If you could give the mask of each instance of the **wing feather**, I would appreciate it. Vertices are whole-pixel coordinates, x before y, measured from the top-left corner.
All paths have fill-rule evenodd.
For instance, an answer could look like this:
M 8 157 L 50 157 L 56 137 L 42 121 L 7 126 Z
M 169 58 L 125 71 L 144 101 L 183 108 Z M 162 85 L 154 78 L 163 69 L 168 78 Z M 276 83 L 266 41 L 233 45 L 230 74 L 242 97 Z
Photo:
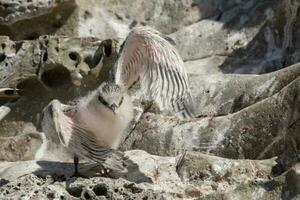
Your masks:
M 68 108 L 68 112 L 72 112 L 75 110 L 70 111 L 70 107 L 62 104 L 56 101 L 54 105 L 52 103 L 52 109 L 54 125 L 55 130 L 58 134 L 59 139 L 62 144 L 68 148 L 73 152 L 78 155 L 86 158 L 92 161 L 100 163 L 106 167 L 113 170 L 117 172 L 124 173 L 128 171 L 124 166 L 124 154 L 121 152 L 114 149 L 109 148 L 105 143 L 101 144 L 99 140 L 97 140 L 94 134 L 85 127 L 82 123 L 78 123 L 75 115 L 69 114 L 64 111 L 64 106 Z M 75 109 L 75 106 L 72 107 Z M 77 125 L 80 124 L 80 126 Z
M 115 80 L 117 84 L 123 86 L 126 90 L 136 81 L 140 78 L 141 88 L 146 96 L 151 100 L 155 100 L 162 109 L 172 109 L 177 113 L 179 117 L 187 118 L 194 117 L 194 110 L 192 98 L 189 88 L 187 75 L 184 68 L 183 60 L 174 46 L 174 42 L 170 43 L 171 39 L 155 30 L 147 27 L 140 27 L 132 30 L 124 42 L 122 50 L 120 53 L 119 58 L 115 65 Z

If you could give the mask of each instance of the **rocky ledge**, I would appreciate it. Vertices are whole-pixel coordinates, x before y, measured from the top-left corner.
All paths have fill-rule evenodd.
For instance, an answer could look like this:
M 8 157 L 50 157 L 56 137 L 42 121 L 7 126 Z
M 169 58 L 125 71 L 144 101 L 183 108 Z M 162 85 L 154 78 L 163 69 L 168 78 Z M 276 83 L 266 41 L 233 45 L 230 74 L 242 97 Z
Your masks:
M 229 199 L 300 199 L 300 135 L 300 23 L 299 0 L 264 0 L 208 0 L 194 0 L 178 1 L 174 0 L 150 1 L 124 0 L 117 1 L 105 0 L 28 0 L 24 1 L 0 0 L 0 88 L 11 87 L 21 89 L 23 97 L 17 101 L 0 98 L 0 199 Z M 40 131 L 40 122 L 43 108 L 54 98 L 64 103 L 83 95 L 97 87 L 105 74 L 98 72 L 102 69 L 110 69 L 118 56 L 115 43 L 122 40 L 131 29 L 139 25 L 150 25 L 173 39 L 184 61 L 199 117 L 189 121 L 181 121 L 173 116 L 159 112 L 154 105 L 149 105 L 141 100 L 142 95 L 133 88 L 130 94 L 134 101 L 136 116 L 126 132 L 120 147 L 133 164 L 126 174 L 112 174 L 108 177 L 100 177 L 98 164 L 82 162 L 79 169 L 87 178 L 72 178 L 73 169 L 72 160 L 60 145 L 50 143 L 45 134 Z M 82 84 L 75 87 L 77 77 L 82 78 Z
M 208 155 L 197 152 L 189 151 L 184 154 L 179 165 L 178 160 L 179 157 L 163 157 L 151 155 L 142 150 L 133 150 L 125 152 L 129 159 L 136 163 L 136 166 L 130 169 L 127 174 L 110 178 L 98 177 L 97 165 L 87 164 L 80 164 L 80 171 L 89 178 L 69 178 L 73 171 L 73 164 L 68 162 L 49 160 L 14 162 L 4 162 L 0 164 L 1 185 L 0 194 L 1 199 L 26 198 L 41 199 L 45 198 L 56 199 L 54 198 L 67 199 L 180 199 L 184 198 L 189 199 L 230 199 L 235 198 L 242 199 L 250 199 L 254 197 L 257 199 L 279 199 L 283 197 L 286 199 L 296 198 L 300 191 L 298 183 L 300 166 L 296 165 L 285 173 L 274 178 L 274 172 L 278 164 L 275 159 L 259 160 L 235 160 L 222 158 Z

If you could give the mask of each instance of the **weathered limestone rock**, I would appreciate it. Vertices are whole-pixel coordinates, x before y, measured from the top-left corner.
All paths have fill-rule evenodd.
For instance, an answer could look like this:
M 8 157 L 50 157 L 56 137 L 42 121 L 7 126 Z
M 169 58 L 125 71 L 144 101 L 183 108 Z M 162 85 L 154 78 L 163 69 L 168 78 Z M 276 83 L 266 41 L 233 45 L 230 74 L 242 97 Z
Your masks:
M 264 160 L 231 160 L 199 153 L 197 152 L 191 152 L 187 151 L 177 171 L 182 181 L 186 183 L 192 184 L 198 187 L 204 199 L 208 199 L 216 193 L 221 193 L 229 191 L 234 191 L 240 195 L 248 195 L 247 191 L 243 191 L 241 185 L 247 186 L 246 189 L 251 188 L 250 186 L 258 182 L 257 189 L 261 190 L 261 194 L 266 196 L 270 193 L 277 198 L 280 196 L 280 191 L 277 190 L 277 187 L 272 187 L 267 191 L 263 189 L 263 185 L 273 179 L 270 175 L 272 174 L 272 168 L 276 163 L 274 159 Z
M 144 115 L 129 136 L 123 146 L 123 148 L 128 149 L 134 148 L 143 149 L 153 154 L 162 155 L 175 155 L 177 151 L 184 149 L 193 150 L 204 150 L 215 155 L 230 158 L 237 158 L 258 159 L 269 158 L 283 153 L 291 143 L 285 144 L 286 138 L 293 138 L 298 144 L 299 140 L 299 134 L 300 100 L 300 78 L 298 77 L 290 83 L 287 81 L 285 86 L 276 93 L 271 96 L 232 114 L 219 117 L 210 117 L 187 121 L 178 121 L 175 117 L 170 117 L 148 113 Z
M 254 104 L 264 99 L 273 95 L 281 90 L 281 89 L 300 76 L 300 62 L 294 65 L 275 72 L 257 76 L 258 75 L 237 75 L 233 74 L 229 75 L 219 74 L 199 74 L 192 70 L 188 71 L 191 91 L 194 97 L 196 106 L 200 115 L 217 116 L 236 112 L 246 107 Z
M 187 26 L 171 34 L 175 41 L 181 54 L 185 60 L 192 60 L 201 59 L 213 56 L 223 56 L 227 58 L 218 68 L 227 73 L 263 73 L 273 71 L 300 61 L 299 52 L 299 14 L 298 9 L 300 5 L 299 1 L 281 0 L 276 2 L 255 0 L 247 1 L 220 1 L 196 1 L 194 5 L 198 7 L 200 11 L 205 11 L 209 6 L 214 5 L 212 17 Z
M 188 73 L 193 74 L 223 74 L 223 73 L 219 67 L 226 59 L 226 56 L 211 56 L 211 57 L 195 60 L 188 61 L 184 63 L 185 68 Z
M 35 159 L 35 157 L 36 153 L 41 146 L 43 142 L 42 135 L 36 132 L 37 133 L 30 133 L 24 134 L 14 137 L 0 137 L 0 161 L 8 161 L 12 162 L 14 161 L 31 160 Z
M 37 0 L 28 2 L 24 1 L 17 2 L 9 0 L 2 0 L 0 4 L 3 11 L 2 22 L 4 28 L 0 29 L 12 38 L 22 39 L 37 38 L 41 35 L 55 33 L 63 35 L 85 37 L 89 36 L 100 38 L 101 40 L 111 38 L 124 38 L 132 27 L 139 25 L 149 25 L 166 34 L 170 34 L 176 40 L 178 49 L 185 60 L 203 60 L 208 62 L 208 67 L 215 64 L 214 60 L 209 57 L 221 56 L 225 60 L 216 67 L 226 73 L 264 73 L 280 69 L 300 61 L 299 44 L 299 14 L 298 9 L 300 4 L 296 1 L 288 0 L 280 0 L 275 3 L 270 0 L 265 1 L 253 0 L 229 1 L 221 0 L 211 1 L 203 0 L 199 1 L 193 0 L 180 1 L 166 0 L 155 2 L 140 2 L 135 0 L 125 1 L 95 0 L 69 0 L 60 1 L 56 0 L 43 1 Z M 27 24 L 39 24 L 33 27 Z M 47 23 L 43 22 L 46 18 Z
M 167 34 L 173 32 L 186 25 L 194 23 L 202 18 L 198 10 L 191 6 L 193 2 L 192 0 L 183 1 L 165 0 L 156 2 L 148 1 L 142 2 L 134 0 L 124 1 L 125 0 L 118 1 L 100 0 L 102 1 L 92 0 L 88 2 L 84 0 L 77 0 L 79 10 L 78 14 L 80 19 L 78 29 L 79 36 L 95 36 L 103 39 L 121 37 L 125 37 L 129 30 L 133 27 L 139 25 L 149 25 Z
M 71 82 L 72 73 L 81 73 L 84 79 L 92 68 L 90 67 L 95 67 L 100 62 L 91 64 L 100 41 L 95 38 L 80 38 L 56 36 L 42 36 L 36 40 L 27 40 L 15 42 L 12 41 L 7 37 L 0 36 L 0 41 L 1 45 L 0 52 L 1 57 L 0 64 L 1 87 L 9 86 L 14 87 L 18 85 L 23 80 L 29 78 L 39 78 L 49 87 L 62 86 Z
M 204 182 L 214 182 L 223 183 L 223 189 L 230 186 L 231 184 L 235 183 L 239 184 L 257 180 L 269 179 L 272 172 L 272 167 L 276 165 L 275 159 L 263 160 L 231 160 L 199 153 L 199 152 L 188 151 L 185 154 L 179 168 L 177 170 L 179 175 L 183 181 L 191 183 L 198 185 Z
M 102 195 L 108 198 L 116 198 L 120 195 L 125 195 L 129 198 L 141 198 L 148 195 L 149 198 L 175 199 L 205 197 L 218 192 L 237 190 L 242 182 L 247 183 L 251 183 L 255 182 L 266 183 L 272 181 L 271 174 L 271 170 L 275 163 L 273 159 L 260 161 L 246 160 L 235 160 L 223 159 L 218 157 L 205 155 L 197 152 L 187 152 L 178 170 L 181 175 L 182 181 L 178 176 L 176 170 L 176 159 L 173 157 L 164 157 L 154 156 L 139 150 L 125 152 L 126 154 L 138 167 L 118 179 L 112 179 L 95 177 L 97 169 L 91 165 L 85 164 L 80 164 L 80 171 L 85 175 L 92 176 L 95 178 L 84 179 L 80 178 L 76 179 L 72 178 L 67 178 L 73 173 L 73 167 L 72 163 L 42 160 L 38 161 L 8 162 L 0 163 L 0 174 L 2 185 L 0 192 L 0 197 L 26 197 L 45 198 L 50 196 L 59 198 L 61 196 L 68 198 L 87 198 L 86 194 L 94 198 Z M 280 196 L 280 191 L 275 190 L 274 195 Z M 263 190 L 263 184 L 259 188 Z M 24 175 L 33 173 L 34 174 L 24 176 Z M 274 189 L 270 187 L 270 192 Z M 268 190 L 262 193 L 268 193 Z
M 286 173 L 286 179 L 285 184 L 283 189 L 283 193 L 282 197 L 285 199 L 294 199 L 292 198 L 298 199 L 300 196 L 300 164 L 298 164 L 294 166 Z M 298 198 L 297 197 L 298 195 Z
M 232 199 L 253 199 L 251 198 L 258 199 L 287 199 L 298 200 L 300 196 L 299 197 L 300 192 L 299 188 L 300 184 L 299 175 L 299 163 L 289 170 L 285 174 L 266 182 L 258 181 L 242 184 L 235 189 L 230 191 L 218 193 L 218 192 L 208 195 L 200 199 L 223 199 L 229 200 Z
M 0 87 L 16 87 L 22 90 L 23 97 L 14 105 L 10 114 L 0 122 L 0 136 L 11 136 L 22 132 L 25 126 L 31 126 L 36 128 L 39 124 L 40 116 L 43 109 L 51 100 L 55 98 L 60 100 L 66 102 L 75 98 L 98 86 L 97 76 L 90 74 L 91 70 L 96 66 L 101 68 L 101 63 L 92 63 L 98 46 L 99 40 L 92 38 L 71 38 L 55 36 L 43 36 L 36 40 L 14 42 L 5 37 L 0 37 L 0 58 Z M 77 87 L 73 84 L 74 74 L 80 74 L 82 83 L 80 87 Z M 0 99 L 1 104 L 6 102 Z
M 240 184 L 236 189 L 227 191 L 228 192 L 217 192 L 206 196 L 202 198 L 199 199 L 204 200 L 222 200 L 241 199 L 258 199 L 267 200 L 271 199 L 274 200 L 278 200 L 282 199 L 281 196 L 282 187 L 283 183 L 281 182 L 269 181 L 271 182 L 265 182 L 255 181 L 257 182 L 252 182 L 245 184 Z
M 107 198 L 150 199 L 252 199 L 299 199 L 299 165 L 292 166 L 299 161 L 300 131 L 300 83 L 299 0 L 280 0 L 276 1 L 244 0 L 231 1 L 223 0 L 187 0 L 183 1 L 169 0 L 153 1 L 69 0 L 32 0 L 24 1 L 0 0 L 0 34 L 10 35 L 11 41 L 8 37 L 0 36 L 0 87 L 17 87 L 23 90 L 23 97 L 10 106 L 11 112 L 0 121 L 0 173 L 0 199 L 30 198 L 103 199 Z M 72 157 L 60 145 L 47 143 L 43 134 L 35 132 L 40 123 L 42 109 L 54 98 L 65 103 L 95 88 L 105 77 L 104 73 L 99 73 L 104 65 L 109 70 L 117 57 L 112 40 L 107 40 L 106 56 L 102 58 L 99 44 L 103 39 L 125 37 L 131 28 L 139 25 L 149 25 L 174 38 L 181 55 L 183 56 L 199 114 L 202 118 L 189 121 L 179 121 L 175 117 L 165 116 L 141 101 L 142 94 L 134 90 L 130 91 L 136 106 L 136 116 L 124 137 L 123 149 L 139 148 L 158 155 L 175 155 L 183 149 L 192 150 L 187 152 L 180 165 L 176 167 L 176 158 L 155 156 L 142 151 L 133 150 L 125 152 L 133 163 L 128 173 L 121 176 L 112 173 L 113 179 L 99 177 L 99 167 L 94 164 L 80 163 L 80 171 L 90 179 L 73 179 L 68 177 L 73 173 Z M 222 73 L 264 73 L 284 68 L 273 73 L 261 75 L 225 75 Z M 218 156 L 206 155 L 195 151 L 213 154 Z M 243 160 L 246 159 L 261 159 L 272 158 L 267 160 Z M 272 174 L 283 174 L 273 179 Z M 0 105 L 6 102 L 5 98 L 0 100 Z M 80 80 L 80 87 L 73 86 Z M 53 36 L 53 33 L 66 36 Z M 238 159 L 233 160 L 216 156 Z M 37 39 L 31 41 L 21 39 Z M 94 38 L 79 38 L 90 36 Z M 278 156 L 275 163 L 274 156 Z
M 27 0 L 23 1 L 5 0 L 0 0 L 0 35 L 5 35 L 9 36 L 12 40 L 33 39 L 37 38 L 41 35 L 54 33 L 65 24 L 67 19 L 71 16 L 76 7 L 75 0 Z

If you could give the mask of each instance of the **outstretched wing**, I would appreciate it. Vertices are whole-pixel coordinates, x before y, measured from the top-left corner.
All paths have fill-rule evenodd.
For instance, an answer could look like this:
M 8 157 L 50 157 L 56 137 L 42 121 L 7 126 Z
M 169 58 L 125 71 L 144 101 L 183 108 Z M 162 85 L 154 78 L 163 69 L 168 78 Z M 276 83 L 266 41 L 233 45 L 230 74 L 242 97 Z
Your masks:
M 127 89 L 136 81 L 140 78 L 141 88 L 146 96 L 151 100 L 155 100 L 162 109 L 173 109 L 180 117 L 187 118 L 194 117 L 193 101 L 190 93 L 187 75 L 184 69 L 183 61 L 174 45 L 168 42 L 173 39 L 168 38 L 157 31 L 148 27 L 140 27 L 132 30 L 129 34 L 124 43 L 120 53 L 119 58 L 115 66 L 115 78 L 116 84 L 120 85 Z
M 55 132 L 56 132 L 61 143 L 68 148 L 73 152 L 80 156 L 96 162 L 100 163 L 106 167 L 120 173 L 124 173 L 128 171 L 124 165 L 124 155 L 122 152 L 109 148 L 105 144 L 101 145 L 92 132 L 76 121 L 76 115 L 75 106 L 70 106 L 62 104 L 59 101 L 55 100 L 49 105 L 53 107 L 51 109 L 54 128 Z

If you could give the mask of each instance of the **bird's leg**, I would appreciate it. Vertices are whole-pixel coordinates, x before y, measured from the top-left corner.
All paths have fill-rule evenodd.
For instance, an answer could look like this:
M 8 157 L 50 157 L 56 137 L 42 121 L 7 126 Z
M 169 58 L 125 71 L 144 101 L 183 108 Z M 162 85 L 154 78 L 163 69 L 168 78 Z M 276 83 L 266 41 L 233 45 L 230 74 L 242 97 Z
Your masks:
M 102 177 L 110 177 L 110 174 L 111 170 L 107 168 L 100 163 L 99 162 L 97 166 L 97 170 L 98 172 L 96 174 Z
M 79 159 L 75 154 L 74 159 L 74 174 L 78 174 L 78 167 Z
M 87 177 L 79 173 L 78 168 L 79 160 L 78 156 L 75 155 L 74 158 L 74 174 L 70 177 L 80 177 L 85 178 Z

